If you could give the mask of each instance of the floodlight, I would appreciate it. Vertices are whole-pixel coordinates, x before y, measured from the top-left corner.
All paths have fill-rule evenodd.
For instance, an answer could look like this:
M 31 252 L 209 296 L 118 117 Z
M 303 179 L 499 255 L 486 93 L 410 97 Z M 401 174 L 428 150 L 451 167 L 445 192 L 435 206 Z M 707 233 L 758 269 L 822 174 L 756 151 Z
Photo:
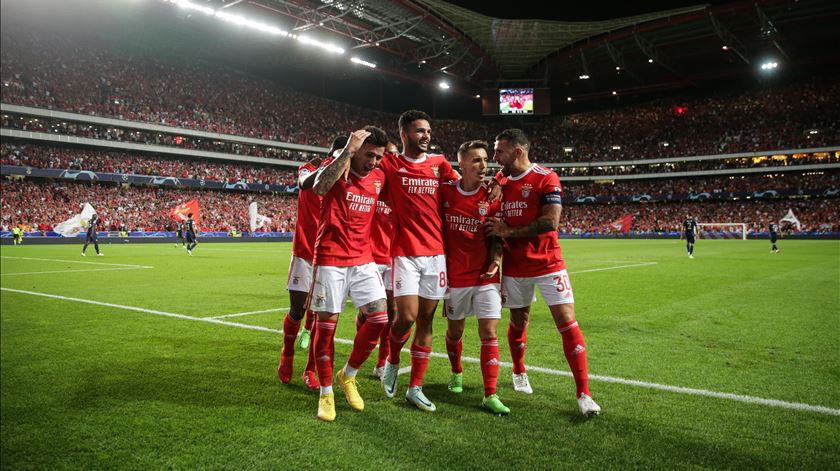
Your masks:
M 356 57 L 352 57 L 350 60 L 351 62 L 365 66 L 371 68 L 376 68 L 376 64 L 374 63 L 369 62 Z

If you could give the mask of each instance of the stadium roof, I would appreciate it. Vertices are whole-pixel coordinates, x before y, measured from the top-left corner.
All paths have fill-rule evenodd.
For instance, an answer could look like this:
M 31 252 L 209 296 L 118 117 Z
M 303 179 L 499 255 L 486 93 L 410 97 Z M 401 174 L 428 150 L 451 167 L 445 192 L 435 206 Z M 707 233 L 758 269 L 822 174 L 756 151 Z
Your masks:
M 554 100 L 571 98 L 583 100 L 617 94 L 628 95 L 695 85 L 715 80 L 758 75 L 761 61 L 772 58 L 786 68 L 838 65 L 840 56 L 832 45 L 840 40 L 836 21 L 840 18 L 840 2 L 833 0 L 748 0 L 695 5 L 667 2 L 680 8 L 651 11 L 624 8 L 615 12 L 622 16 L 610 19 L 608 7 L 601 8 L 595 21 L 557 21 L 566 6 L 542 2 L 520 2 L 517 13 L 553 19 L 500 19 L 441 0 L 205 0 L 210 6 L 262 18 L 270 14 L 295 33 L 342 40 L 349 53 L 360 55 L 377 63 L 380 72 L 408 80 L 432 84 L 448 75 L 456 89 L 469 94 L 504 83 L 529 82 L 534 86 L 550 86 Z M 482 3 L 452 0 L 487 11 Z M 575 5 L 576 11 L 599 8 L 595 6 Z M 663 2 L 650 2 L 648 9 Z

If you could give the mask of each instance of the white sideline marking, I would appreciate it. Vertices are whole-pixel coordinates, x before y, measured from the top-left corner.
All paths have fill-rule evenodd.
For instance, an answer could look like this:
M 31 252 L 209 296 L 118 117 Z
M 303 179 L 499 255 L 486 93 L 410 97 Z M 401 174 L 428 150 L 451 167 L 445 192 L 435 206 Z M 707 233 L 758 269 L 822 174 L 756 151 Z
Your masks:
M 589 375 L 591 380 L 613 383 L 665 391 L 675 393 L 716 398 L 774 407 L 825 414 L 829 415 L 840 416 L 840 409 L 814 405 L 728 393 L 724 393 L 701 389 L 691 388 L 599 375 Z M 84 303 L 163 316 L 230 326 L 252 330 L 282 334 L 281 330 L 252 325 L 235 323 L 211 318 L 194 317 L 185 315 L 90 300 L 2 287 L 0 290 L 43 297 Z M 534 366 L 527 366 L 527 370 L 551 375 L 573 377 L 570 372 Z M 471 357 L 462 357 L 462 361 L 473 363 L 480 363 L 479 359 Z M 339 338 L 335 338 L 336 343 L 352 345 L 353 341 Z M 438 358 L 448 358 L 447 354 L 432 352 L 432 356 Z M 510 367 L 512 363 L 506 362 L 500 362 L 500 366 Z M 410 370 L 410 366 L 400 369 L 400 374 L 405 370 Z
M 60 262 L 67 263 L 89 264 L 94 265 L 121 266 L 119 267 L 145 268 L 143 269 L 155 268 L 151 266 L 147 266 L 127 264 L 106 263 L 102 262 L 94 262 L 74 260 L 55 259 L 35 258 L 27 257 L 5 256 L 0 256 L 0 258 L 7 259 L 29 260 L 40 261 Z
M 261 313 L 274 312 L 286 310 L 289 308 L 277 308 L 275 309 L 271 309 L 254 311 L 237 313 L 222 315 L 210 317 L 208 318 L 215 319 L 231 317 L 236 317 L 249 315 Z
M 8 273 L 0 274 L 0 276 L 32 275 L 43 274 L 66 273 L 89 272 L 105 271 L 122 270 L 133 270 L 145 268 L 154 268 L 152 267 L 121 267 L 117 268 L 112 268 L 90 269 L 68 270 L 41 271 L 39 272 L 26 272 Z
M 640 263 L 628 265 L 623 265 L 611 267 L 592 269 L 580 270 L 569 272 L 569 274 L 577 274 L 590 272 L 594 272 L 617 269 L 635 267 L 648 266 L 657 265 L 657 262 L 646 262 L 644 263 Z

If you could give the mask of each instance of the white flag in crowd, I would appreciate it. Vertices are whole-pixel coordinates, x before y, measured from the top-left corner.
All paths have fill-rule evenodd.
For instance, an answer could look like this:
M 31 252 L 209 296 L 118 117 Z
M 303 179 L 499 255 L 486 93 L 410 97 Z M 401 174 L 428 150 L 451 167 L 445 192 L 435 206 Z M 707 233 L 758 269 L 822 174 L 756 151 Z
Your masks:
M 65 237 L 72 237 L 83 231 L 83 222 L 86 224 L 95 212 L 95 210 L 89 203 L 85 203 L 83 207 L 82 212 L 59 224 L 54 227 L 53 231 Z
M 263 227 L 267 224 L 271 224 L 271 218 L 263 215 L 258 214 L 258 206 L 256 202 L 252 202 L 249 206 L 249 215 L 250 231 L 253 232 Z
M 801 231 L 801 225 L 800 221 L 796 218 L 792 210 L 793 209 L 789 209 L 787 213 L 780 221 L 780 223 L 783 222 L 789 222 L 795 225 L 797 229 L 797 231 Z

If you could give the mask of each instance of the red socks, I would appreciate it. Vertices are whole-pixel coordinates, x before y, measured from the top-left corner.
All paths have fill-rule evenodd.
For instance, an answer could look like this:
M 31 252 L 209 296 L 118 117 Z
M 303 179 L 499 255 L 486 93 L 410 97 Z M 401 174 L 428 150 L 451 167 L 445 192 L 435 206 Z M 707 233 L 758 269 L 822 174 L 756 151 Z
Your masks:
M 305 317 L 305 321 L 304 328 L 309 331 L 312 332 L 316 317 L 313 311 L 307 309 Z
M 334 340 L 336 325 L 336 320 L 318 320 L 314 340 L 314 347 L 309 351 L 314 351 L 315 357 L 315 363 L 320 383 L 322 387 L 333 385 L 332 384 L 334 350 Z
M 389 362 L 393 364 L 400 364 L 400 353 L 402 348 L 409 338 L 411 334 L 411 328 L 406 332 L 404 336 L 400 337 L 397 337 L 395 332 L 391 329 L 389 338 L 390 346 L 390 358 Z
M 378 356 L 376 366 L 379 367 L 383 367 L 389 355 L 390 351 L 390 323 L 386 323 L 386 325 L 384 326 L 380 335 Z
M 313 323 L 311 333 L 311 337 L 310 345 L 308 351 L 308 356 L 306 365 L 303 372 L 310 371 L 315 371 L 316 367 L 315 360 L 315 343 L 314 339 L 318 329 L 317 323 Z M 333 333 L 334 336 L 334 330 Z
M 283 347 L 281 355 L 285 357 L 294 357 L 294 346 L 300 327 L 300 321 L 295 321 L 288 313 L 283 320 Z
M 495 394 L 499 369 L 499 350 L 497 338 L 481 339 L 480 360 L 484 386 L 484 393 L 485 397 Z
M 528 322 L 521 326 L 516 325 L 513 321 L 511 321 L 508 328 L 507 335 L 511 356 L 514 374 L 521 374 L 525 372 L 524 357 L 526 347 Z
M 572 320 L 559 326 L 558 329 L 562 337 L 564 352 L 568 363 L 576 384 L 576 389 L 578 398 L 583 393 L 591 396 L 588 386 L 588 373 L 585 340 L 576 320 Z
M 355 337 L 353 348 L 348 361 L 350 367 L 357 369 L 367 360 L 379 340 L 382 328 L 388 323 L 387 312 L 378 312 L 378 313 L 367 315 L 364 324 L 362 324 Z
M 432 349 L 431 346 L 420 346 L 413 343 L 410 349 L 411 359 L 411 370 L 409 387 L 422 386 L 423 381 L 430 357 Z
M 451 365 L 451 371 L 454 373 L 462 373 L 461 357 L 462 353 L 462 341 L 459 337 L 458 341 L 454 341 L 446 334 L 445 338 L 447 354 Z

